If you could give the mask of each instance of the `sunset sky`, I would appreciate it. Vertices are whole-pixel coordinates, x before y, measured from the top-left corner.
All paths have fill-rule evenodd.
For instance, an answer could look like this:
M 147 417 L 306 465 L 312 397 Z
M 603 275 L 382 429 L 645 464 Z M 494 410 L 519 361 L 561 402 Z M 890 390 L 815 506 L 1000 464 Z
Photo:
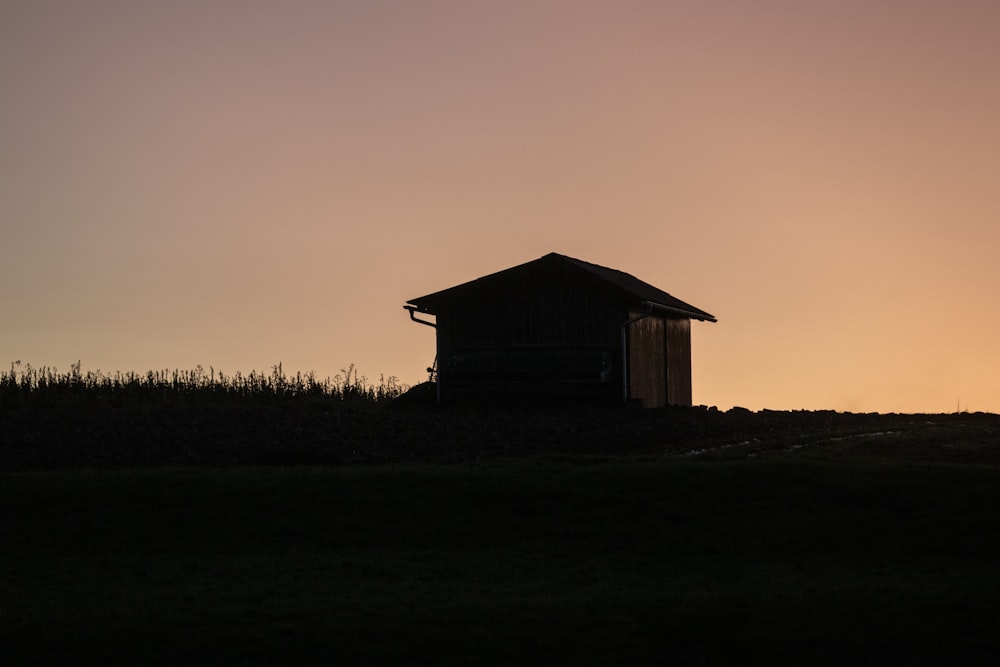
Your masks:
M 7 0 L 0 10 L 0 362 L 108 371 L 212 367 L 229 372 L 282 367 L 333 376 L 352 362 L 370 379 L 392 375 L 409 384 L 423 380 L 434 355 L 434 331 L 410 322 L 401 306 L 409 299 L 555 252 L 624 270 L 720 318 L 693 326 L 694 403 L 722 407 L 920 412 L 1000 411 L 1000 3 L 985 0 L 831 1 L 508 0 L 504 1 Z

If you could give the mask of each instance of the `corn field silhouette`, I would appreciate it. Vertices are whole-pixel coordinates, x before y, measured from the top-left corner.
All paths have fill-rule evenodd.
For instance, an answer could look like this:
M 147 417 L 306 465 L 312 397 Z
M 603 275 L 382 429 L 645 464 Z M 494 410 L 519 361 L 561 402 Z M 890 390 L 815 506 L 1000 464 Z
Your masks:
M 351 364 L 333 377 L 318 378 L 314 372 L 286 374 L 281 363 L 274 365 L 270 372 L 256 371 L 227 374 L 210 366 L 207 371 L 201 364 L 190 370 L 151 370 L 144 372 L 126 371 L 104 372 L 100 370 L 84 372 L 80 361 L 71 365 L 69 371 L 63 372 L 48 366 L 36 367 L 15 360 L 8 371 L 0 372 L 0 398 L 6 405 L 60 403 L 77 399 L 116 399 L 126 403 L 209 399 L 216 398 L 261 399 L 308 397 L 322 398 L 348 402 L 377 403 L 393 400 L 408 388 L 394 376 L 380 375 L 378 383 L 371 382 Z

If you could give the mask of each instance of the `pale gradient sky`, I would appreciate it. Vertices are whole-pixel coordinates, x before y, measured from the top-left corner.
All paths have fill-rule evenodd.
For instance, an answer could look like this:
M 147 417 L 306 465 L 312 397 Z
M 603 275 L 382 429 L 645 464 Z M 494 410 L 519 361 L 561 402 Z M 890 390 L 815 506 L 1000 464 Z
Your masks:
M 555 251 L 626 271 L 718 316 L 720 322 L 693 325 L 694 403 L 725 407 L 940 412 L 961 408 L 1000 412 L 1000 261 L 1000 3 L 985 0 L 804 2 L 797 0 L 671 2 L 664 0 L 357 1 L 2 0 L 0 9 L 0 361 L 111 371 L 184 368 L 313 370 L 325 377 L 354 362 L 370 379 L 382 373 L 417 383 L 434 356 L 432 329 L 408 322 L 404 301 Z

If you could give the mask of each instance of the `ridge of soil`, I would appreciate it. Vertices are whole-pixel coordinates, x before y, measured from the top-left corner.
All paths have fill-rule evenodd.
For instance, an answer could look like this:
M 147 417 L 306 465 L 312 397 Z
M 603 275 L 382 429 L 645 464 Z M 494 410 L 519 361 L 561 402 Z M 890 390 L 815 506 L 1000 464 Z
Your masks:
M 399 462 L 462 463 L 535 456 L 748 458 L 784 455 L 834 458 L 857 457 L 900 459 L 926 462 L 1000 464 L 1000 415 L 989 413 L 919 414 L 864 414 L 827 411 L 752 411 L 737 407 L 727 411 L 701 407 L 644 410 L 631 407 L 490 407 L 440 408 L 435 406 L 353 403 L 306 396 L 269 401 L 251 400 L 128 402 L 111 399 L 70 401 L 61 404 L 0 406 L 0 471 L 194 465 L 225 466 L 251 464 L 297 465 Z

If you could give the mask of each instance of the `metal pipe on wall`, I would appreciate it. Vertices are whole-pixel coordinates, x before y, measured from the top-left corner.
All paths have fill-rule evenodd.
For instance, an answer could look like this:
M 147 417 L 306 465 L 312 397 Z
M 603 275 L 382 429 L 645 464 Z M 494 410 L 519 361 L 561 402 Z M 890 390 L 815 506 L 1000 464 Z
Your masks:
M 438 326 L 435 323 L 417 318 L 415 315 L 415 311 L 417 310 L 417 306 L 404 305 L 403 308 L 409 312 L 411 320 L 418 323 L 435 328 Z

